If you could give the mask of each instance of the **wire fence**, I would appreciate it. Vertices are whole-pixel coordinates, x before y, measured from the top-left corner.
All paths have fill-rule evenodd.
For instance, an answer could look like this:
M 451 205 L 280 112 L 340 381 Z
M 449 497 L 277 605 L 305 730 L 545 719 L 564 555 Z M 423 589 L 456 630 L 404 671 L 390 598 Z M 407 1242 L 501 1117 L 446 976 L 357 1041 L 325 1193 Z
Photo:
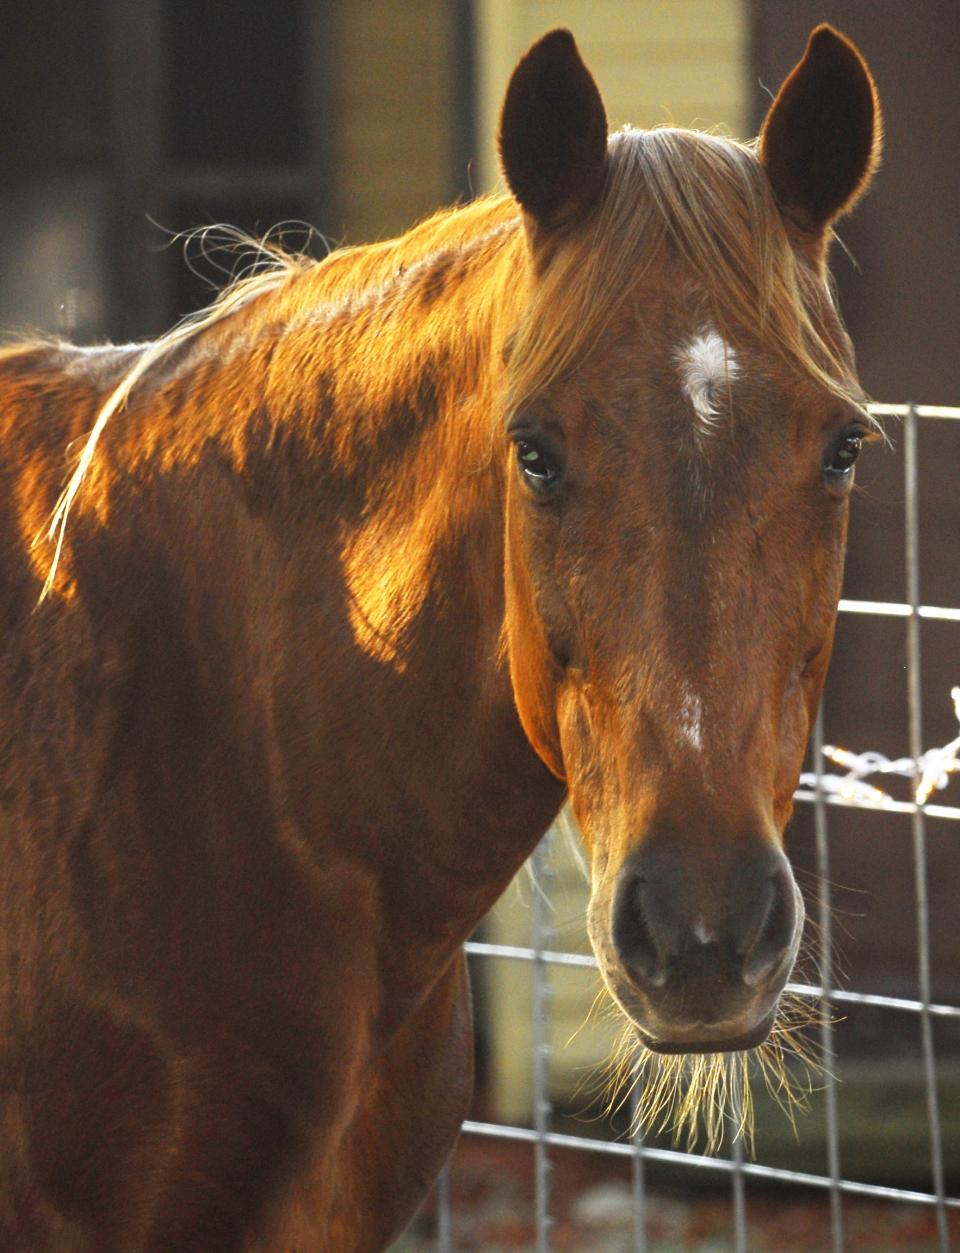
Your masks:
M 551 1155 L 563 1149 L 631 1161 L 632 1248 L 641 1253 L 652 1247 L 648 1227 L 648 1167 L 656 1164 L 730 1179 L 732 1246 L 739 1253 L 748 1250 L 748 1182 L 759 1181 L 824 1192 L 829 1196 L 829 1231 L 822 1232 L 817 1247 L 845 1250 L 844 1201 L 850 1196 L 922 1206 L 935 1215 L 935 1246 L 942 1251 L 950 1249 L 950 1213 L 960 1210 L 960 1196 L 947 1195 L 933 1025 L 938 1020 L 960 1021 L 960 1005 L 941 1003 L 932 999 L 927 824 L 930 818 L 960 821 L 960 806 L 896 800 L 879 791 L 844 788 L 823 767 L 823 711 L 812 735 L 814 771 L 804 775 L 795 800 L 813 808 L 818 892 L 811 912 L 820 930 L 819 983 L 790 983 L 792 993 L 820 1004 L 827 1171 L 812 1173 L 746 1160 L 742 1140 L 734 1139 L 727 1156 L 710 1156 L 642 1143 L 641 1137 L 602 1140 L 551 1130 L 549 1019 L 551 971 L 565 967 L 597 968 L 594 956 L 554 947 L 549 908 L 553 869 L 551 833 L 532 856 L 537 889 L 531 896 L 531 944 L 522 946 L 473 941 L 466 946 L 472 957 L 528 963 L 532 976 L 532 1126 L 467 1121 L 464 1136 L 528 1143 L 533 1151 L 535 1249 L 545 1253 L 552 1248 Z M 911 825 L 917 960 L 915 999 L 840 989 L 833 966 L 829 818 L 834 807 L 873 809 L 908 816 Z M 842 1174 L 833 1017 L 837 1009 L 855 1006 L 912 1016 L 920 1026 L 920 1054 L 928 1131 L 929 1187 L 920 1190 L 851 1180 Z M 920 603 L 920 514 L 918 505 L 917 426 L 926 421 L 956 422 L 960 434 L 960 408 L 882 404 L 870 406 L 874 415 L 902 419 L 906 576 L 903 602 L 842 599 L 840 613 L 906 619 L 906 675 L 910 758 L 917 764 L 922 758 L 921 623 L 925 620 L 960 622 L 960 609 Z M 439 1182 L 436 1200 L 436 1247 L 444 1253 L 455 1249 L 454 1207 L 446 1171 Z M 960 574 L 960 540 L 958 536 L 956 569 Z

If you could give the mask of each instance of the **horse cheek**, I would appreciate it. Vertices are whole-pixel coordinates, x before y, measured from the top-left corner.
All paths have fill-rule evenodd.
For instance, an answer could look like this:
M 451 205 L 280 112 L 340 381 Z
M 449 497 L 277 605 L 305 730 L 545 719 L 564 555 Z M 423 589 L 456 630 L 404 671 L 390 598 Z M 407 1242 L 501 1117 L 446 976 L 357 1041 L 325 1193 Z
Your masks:
M 515 703 L 522 727 L 531 745 L 552 772 L 560 779 L 565 778 L 556 708 L 557 685 L 560 675 L 548 640 L 546 627 L 539 609 L 532 579 L 523 554 L 514 550 L 511 532 L 515 531 L 508 521 L 505 589 L 506 593 L 506 620 L 510 671 Z
M 554 688 L 548 677 L 549 665 L 542 628 L 530 614 L 516 614 L 510 630 L 510 670 L 515 702 L 522 727 L 533 748 L 553 773 L 560 779 L 565 779 L 554 702 Z

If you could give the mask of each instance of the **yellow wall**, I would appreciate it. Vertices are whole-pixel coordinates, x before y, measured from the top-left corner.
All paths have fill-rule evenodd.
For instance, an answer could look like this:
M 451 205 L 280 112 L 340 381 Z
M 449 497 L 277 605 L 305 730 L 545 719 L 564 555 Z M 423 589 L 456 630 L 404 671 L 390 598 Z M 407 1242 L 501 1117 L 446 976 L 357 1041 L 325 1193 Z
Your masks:
M 487 191 L 497 184 L 497 169 L 494 140 L 504 90 L 515 61 L 536 38 L 555 26 L 567 26 L 573 33 L 603 92 L 612 129 L 629 124 L 647 127 L 660 123 L 704 127 L 722 123 L 732 134 L 743 137 L 746 124 L 748 56 L 746 0 L 477 0 L 477 42 L 478 128 L 482 147 L 476 187 Z
M 602 1087 L 603 1068 L 624 1025 L 607 994 L 599 995 L 602 983 L 595 969 L 546 966 L 548 1041 L 550 1048 L 549 1085 L 553 1099 L 564 1107 L 580 1111 L 595 1102 Z M 578 851 L 579 835 L 566 814 L 550 838 L 551 856 L 538 881 L 527 868 L 519 874 L 484 924 L 483 938 L 492 943 L 523 946 L 532 944 L 532 897 L 543 891 L 545 922 L 550 932 L 540 940 L 545 949 L 588 954 L 591 950 L 584 923 L 589 890 Z M 487 1007 L 485 1029 L 491 1056 L 489 1097 L 496 1116 L 506 1121 L 523 1123 L 531 1118 L 533 1035 L 533 970 L 531 962 L 507 958 L 483 957 L 480 967 L 484 993 L 480 1003 Z
M 570 28 L 603 93 L 611 129 L 626 124 L 723 125 L 733 136 L 746 134 L 748 57 L 746 0 L 477 0 L 477 43 L 478 125 L 481 155 L 475 183 L 478 190 L 489 190 L 499 184 L 494 138 L 503 94 L 515 61 L 538 36 L 557 25 Z M 622 1027 L 622 1019 L 608 1013 L 590 1014 L 600 983 L 595 971 L 550 967 L 550 1087 L 555 1101 L 575 1109 L 588 1106 L 597 1075 Z M 483 959 L 491 1054 L 491 1095 L 496 1115 L 513 1122 L 529 1119 L 531 1112 L 532 988 L 530 963 L 507 959 Z M 570 838 L 554 839 L 553 878 L 550 895 L 556 907 L 550 919 L 556 931 L 546 947 L 589 953 L 584 918 L 588 895 L 587 882 L 573 854 Z M 498 943 L 526 945 L 530 940 L 532 878 L 522 873 L 486 923 L 486 938 Z
M 475 0 L 478 160 L 470 175 L 477 193 L 497 185 L 495 135 L 504 89 L 517 58 L 540 35 L 558 24 L 570 27 L 601 87 L 612 127 L 673 122 L 680 125 L 721 123 L 742 136 L 746 120 L 747 25 L 746 0 Z M 341 0 L 337 10 L 338 113 L 338 185 L 347 241 L 360 242 L 398 233 L 449 199 L 454 185 L 453 116 L 457 94 L 465 86 L 455 80 L 454 17 L 446 0 Z
M 452 148 L 450 121 L 454 91 L 453 20 L 446 0 L 345 0 L 339 5 L 337 52 L 340 74 L 338 97 L 338 192 L 348 243 L 367 242 L 402 232 L 428 213 L 446 203 L 450 196 Z

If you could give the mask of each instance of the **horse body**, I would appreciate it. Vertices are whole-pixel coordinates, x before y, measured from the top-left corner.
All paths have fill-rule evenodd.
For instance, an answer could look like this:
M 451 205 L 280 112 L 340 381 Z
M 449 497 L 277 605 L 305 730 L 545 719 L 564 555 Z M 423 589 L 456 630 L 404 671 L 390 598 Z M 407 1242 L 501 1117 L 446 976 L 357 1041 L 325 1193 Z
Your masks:
M 510 196 L 439 216 L 397 241 L 281 268 L 244 286 L 192 330 L 161 345 L 87 351 L 37 344 L 0 355 L 0 605 L 3 613 L 0 988 L 6 1029 L 0 1043 L 0 1245 L 36 1249 L 379 1250 L 408 1222 L 453 1143 L 470 1094 L 471 1024 L 461 945 L 540 837 L 569 789 L 592 856 L 591 930 L 606 981 L 652 1049 L 742 1048 L 764 1036 L 796 950 L 801 913 L 779 841 L 829 651 L 847 514 L 821 483 L 822 447 L 851 428 L 852 363 L 822 277 L 825 225 L 865 183 L 870 151 L 782 219 L 760 163 L 713 140 L 688 137 L 673 154 L 637 134 L 608 147 L 602 105 L 568 35 L 554 34 L 521 61 L 507 97 L 501 140 Z M 720 246 L 752 249 L 750 212 L 766 212 L 795 309 L 807 376 L 759 317 L 740 326 L 689 248 L 703 221 L 674 224 L 648 187 L 700 155 L 716 196 L 740 185 L 740 235 L 717 224 Z M 65 450 L 98 416 L 113 413 L 84 471 L 61 551 L 33 542 L 57 503 Z M 782 121 L 840 46 L 840 79 L 867 73 L 850 47 L 830 33 L 768 125 L 767 170 L 783 160 Z M 785 413 L 797 467 L 784 495 L 766 483 L 757 447 L 782 437 Z M 712 431 L 724 407 L 718 360 L 751 421 Z M 727 787 L 731 761 L 749 759 L 748 784 Z
M 384 298 L 385 343 L 351 309 L 332 315 L 323 379 L 300 380 L 317 405 L 314 432 L 272 422 L 269 382 L 257 396 L 230 396 L 235 345 L 193 344 L 153 395 L 118 418 L 117 482 L 104 466 L 100 518 L 78 516 L 64 595 L 36 610 L 37 582 L 25 541 L 52 505 L 68 440 L 87 428 L 115 380 L 98 356 L 49 348 L 10 354 L 6 442 L 13 464 L 36 466 L 28 510 L 17 515 L 18 492 L 7 493 L 5 584 L 9 801 L 3 822 L 17 843 L 3 861 L 14 991 L 33 1020 L 9 1065 L 31 1068 L 50 1092 L 33 1116 L 61 1128 L 41 1177 L 55 1204 L 68 1210 L 81 1156 L 113 1207 L 116 1195 L 141 1190 L 141 1216 L 128 1198 L 117 1217 L 116 1247 L 188 1247 L 192 1221 L 208 1222 L 205 1247 L 239 1247 L 240 1233 L 260 1223 L 256 1195 L 280 1190 L 308 1160 L 327 1163 L 308 1247 L 325 1247 L 325 1214 L 340 1234 L 338 1247 L 376 1247 L 398 1222 L 389 1192 L 420 1195 L 446 1154 L 469 1095 L 470 1039 L 460 946 L 556 812 L 563 792 L 520 732 L 507 673 L 499 666 L 502 460 L 492 455 L 488 423 L 470 440 L 470 397 L 443 368 L 451 346 L 430 341 L 439 381 L 462 403 L 426 406 L 420 344 L 400 343 Z M 427 535 L 382 486 L 433 478 L 442 422 L 450 423 L 475 481 L 452 508 L 441 500 Z M 282 314 L 256 330 L 280 377 L 289 379 L 302 344 Z M 374 1203 L 362 1195 L 363 1237 L 335 1212 L 393 1143 Z M 393 388 L 374 398 L 359 380 L 377 377 L 357 343 L 391 359 Z M 420 301 L 443 257 L 396 283 L 398 301 Z M 110 1091 L 84 1091 L 108 1056 L 118 1057 Z M 82 1118 L 102 1098 L 109 1110 L 97 1141 Z M 36 1036 L 70 1042 L 56 1071 Z M 40 999 L 18 974 L 27 966 L 53 982 Z M 103 1222 L 92 1197 L 76 1196 L 80 1222 Z M 150 1226 L 158 1200 L 185 1234 Z M 220 405 L 251 417 L 243 442 Z M 73 415 L 74 429 L 42 422 L 46 408 Z M 390 1084 L 393 1050 L 402 1058 L 406 1084 Z M 371 585 L 348 580 L 361 555 Z M 349 444 L 335 424 L 369 427 Z M 140 1181 L 110 1179 L 136 1162 Z M 346 1170 L 353 1142 L 364 1168 Z M 71 1104 L 82 1144 L 69 1138 Z M 306 320 L 298 336 L 316 339 L 316 325 Z M 206 370 L 203 406 L 194 392 Z

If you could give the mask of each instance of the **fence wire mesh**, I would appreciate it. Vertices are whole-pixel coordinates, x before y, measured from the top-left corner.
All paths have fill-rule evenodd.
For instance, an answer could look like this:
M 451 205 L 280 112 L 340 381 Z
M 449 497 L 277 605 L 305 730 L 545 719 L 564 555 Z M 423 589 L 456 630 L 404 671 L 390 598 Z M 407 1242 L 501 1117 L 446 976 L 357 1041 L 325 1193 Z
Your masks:
M 476 962 L 497 959 L 531 964 L 533 1061 L 530 1127 L 470 1119 L 463 1125 L 464 1137 L 530 1144 L 534 1159 L 533 1247 L 540 1253 L 553 1249 L 551 1167 L 555 1151 L 572 1150 L 609 1159 L 631 1160 L 632 1248 L 640 1253 L 654 1247 L 649 1234 L 649 1170 L 658 1164 L 729 1179 L 731 1191 L 730 1246 L 739 1252 L 749 1250 L 749 1184 L 760 1183 L 825 1192 L 829 1199 L 828 1218 L 815 1247 L 841 1252 L 848 1247 L 843 1203 L 851 1196 L 923 1207 L 934 1214 L 936 1248 L 950 1250 L 950 1215 L 960 1210 L 960 1198 L 946 1191 L 934 1023 L 960 1020 L 960 1006 L 932 999 L 927 823 L 930 818 L 960 821 L 960 806 L 927 801 L 896 800 L 881 792 L 866 800 L 862 791 L 827 786 L 828 771 L 823 768 L 824 730 L 822 709 L 812 736 L 812 769 L 795 795 L 798 804 L 813 807 L 817 888 L 811 913 L 819 929 L 819 982 L 791 982 L 790 991 L 821 1005 L 819 1040 L 823 1063 L 823 1092 L 827 1169 L 821 1174 L 748 1160 L 740 1138 L 715 1157 L 646 1143 L 638 1132 L 616 1140 L 562 1133 L 551 1128 L 548 1027 L 551 1013 L 550 971 L 564 967 L 597 968 L 594 957 L 557 947 L 550 914 L 554 833 L 548 835 L 533 856 L 535 886 L 531 895 L 531 944 L 509 945 L 474 940 L 465 947 Z M 832 962 L 834 905 L 830 873 L 830 816 L 835 807 L 870 809 L 907 816 L 911 824 L 917 957 L 916 997 L 893 996 L 841 988 Z M 911 1188 L 859 1181 L 843 1175 L 836 1066 L 835 1010 L 857 1006 L 914 1017 L 920 1027 L 920 1055 L 926 1111 L 929 1187 Z M 840 614 L 905 619 L 909 757 L 919 764 L 923 753 L 921 624 L 926 621 L 960 622 L 960 608 L 923 604 L 920 598 L 920 520 L 917 457 L 917 429 L 924 421 L 953 422 L 960 436 L 960 407 L 881 404 L 870 406 L 876 416 L 900 419 L 904 482 L 904 543 L 906 579 L 902 601 L 841 599 Z M 444 1253 L 456 1248 L 457 1199 L 445 1170 L 435 1195 L 436 1247 Z M 947 558 L 960 575 L 960 535 Z M 946 688 L 960 680 L 960 670 L 943 678 Z

